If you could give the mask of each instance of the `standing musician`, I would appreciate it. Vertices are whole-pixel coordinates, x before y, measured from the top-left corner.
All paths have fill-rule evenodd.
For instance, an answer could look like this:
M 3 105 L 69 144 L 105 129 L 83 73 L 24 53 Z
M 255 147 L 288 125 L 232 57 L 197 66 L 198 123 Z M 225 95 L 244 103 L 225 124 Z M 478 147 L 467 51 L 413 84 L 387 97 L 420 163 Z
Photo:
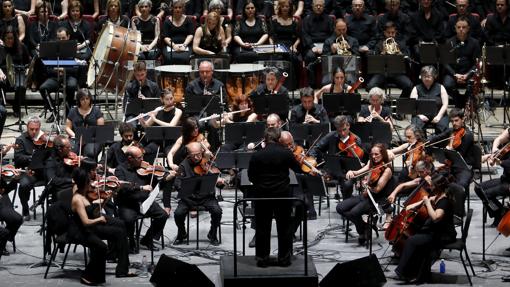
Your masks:
M 486 161 L 492 166 L 497 163 L 503 168 L 503 173 L 500 178 L 491 179 L 483 182 L 479 185 L 475 185 L 474 189 L 476 193 L 480 198 L 485 206 L 489 216 L 494 218 L 493 226 L 497 226 L 503 215 L 504 215 L 505 209 L 502 203 L 499 199 L 501 197 L 506 197 L 510 195 L 509 191 L 510 185 L 510 158 L 508 157 L 510 149 L 510 129 L 504 129 L 498 137 L 494 141 L 492 147 L 492 152 L 482 157 L 482 162 Z
M 329 84 L 324 85 L 320 90 L 315 93 L 315 98 L 314 103 L 318 103 L 324 93 L 347 93 L 351 90 L 351 86 L 348 85 L 345 81 L 345 72 L 344 70 L 340 65 L 333 70 L 331 83 Z
M 455 240 L 456 234 L 453 219 L 454 214 L 453 191 L 445 186 L 436 187 L 434 191 L 435 195 L 430 197 L 426 196 L 420 201 L 406 207 L 406 210 L 415 210 L 424 207 L 428 216 L 424 225 L 417 233 L 406 240 L 402 254 L 401 254 L 398 267 L 394 270 L 400 280 L 409 281 L 413 280 L 417 284 L 427 282 L 430 278 L 430 271 L 433 258 L 433 254 L 439 252 L 440 247 Z
M 207 237 L 212 245 L 218 246 L 220 243 L 217 237 L 217 230 L 221 223 L 222 210 L 218 203 L 214 190 L 205 195 L 199 194 L 197 191 L 189 197 L 181 197 L 174 213 L 176 226 L 177 224 L 178 233 L 173 245 L 182 244 L 186 238 L 185 219 L 187 214 L 191 208 L 195 207 L 202 206 L 210 213 L 211 219 L 211 227 L 207 235 Z M 180 164 L 177 172 L 177 176 L 174 185 L 176 190 L 180 192 L 183 179 L 213 173 L 211 164 L 204 156 L 205 149 L 197 142 L 191 142 L 186 145 L 187 153 L 187 157 Z M 223 179 L 218 178 L 216 184 L 219 186 L 224 185 Z
M 407 142 L 399 146 L 392 149 L 388 150 L 388 154 L 389 158 L 393 161 L 398 155 L 403 155 L 403 161 L 405 166 L 399 174 L 398 181 L 399 183 L 406 182 L 412 179 L 416 178 L 416 172 L 415 168 L 418 161 L 425 159 L 425 138 L 423 134 L 422 130 L 413 125 L 410 125 L 405 128 L 404 134 Z
M 449 117 L 453 127 L 448 129 L 442 133 L 432 137 L 427 141 L 433 143 L 450 138 L 446 143 L 446 149 L 457 151 L 463 158 L 468 165 L 472 165 L 473 159 L 471 153 L 474 142 L 473 133 L 465 126 L 464 119 L 464 113 L 461 109 L 455 108 L 449 112 Z M 454 163 L 451 167 L 450 171 L 455 178 L 457 183 L 463 187 L 465 192 L 469 192 L 469 185 L 473 176 L 472 170 L 469 169 L 459 168 Z
M 141 149 L 135 146 L 129 146 L 126 152 L 127 161 L 119 165 L 115 170 L 115 174 L 119 180 L 130 181 L 131 185 L 122 184 L 120 188 L 116 200 L 119 209 L 118 210 L 119 217 L 125 222 L 131 253 L 135 250 L 134 232 L 135 220 L 140 214 L 140 204 L 149 197 L 149 194 L 158 183 L 159 180 L 151 173 L 147 174 L 138 170 L 141 169 L 143 156 Z M 140 240 L 140 244 L 145 246 L 150 250 L 157 251 L 160 249 L 153 245 L 153 239 L 157 239 L 163 230 L 169 215 L 154 201 L 150 207 L 143 216 L 152 218 L 151 224 L 144 237 Z M 171 180 L 175 175 L 174 171 L 164 175 L 164 180 Z
M 104 118 L 99 106 L 92 106 L 92 98 L 88 89 L 79 89 L 76 94 L 77 106 L 72 108 L 67 116 L 65 131 L 70 138 L 74 140 L 74 146 L 73 150 L 75 153 L 79 153 L 78 148 L 80 148 L 80 139 L 75 139 L 75 132 L 77 127 L 104 126 Z M 83 153 L 85 156 L 96 160 L 100 150 L 100 144 L 94 143 L 87 143 L 82 147 Z
M 223 83 L 217 79 L 213 78 L 214 72 L 214 67 L 213 63 L 207 60 L 205 60 L 199 63 L 199 77 L 189 82 L 186 88 L 185 95 L 188 96 L 198 96 L 215 95 L 220 96 L 221 93 L 225 100 L 227 95 Z M 220 93 L 220 89 L 222 90 Z
M 375 121 L 389 124 L 393 130 L 393 124 L 391 120 L 391 111 L 389 107 L 383 105 L 385 97 L 384 91 L 381 88 L 375 87 L 370 89 L 368 96 L 370 105 L 363 105 L 358 116 L 358 122 L 375 122 Z
M 18 136 L 15 141 L 16 145 L 14 152 L 14 163 L 17 168 L 24 169 L 29 168 L 32 162 L 32 157 L 36 149 L 45 149 L 46 142 L 37 146 L 35 143 L 39 144 L 36 140 L 43 137 L 41 130 L 41 122 L 40 118 L 36 116 L 31 116 L 27 122 L 27 131 Z M 44 169 L 42 168 L 33 171 L 33 173 L 23 173 L 19 179 L 19 195 L 22 208 L 22 214 L 25 221 L 29 221 L 30 219 L 28 201 L 30 197 L 30 193 L 36 182 L 44 183 L 45 179 Z
M 448 118 L 446 113 L 448 106 L 448 94 L 444 86 L 436 82 L 437 76 L 438 76 L 437 71 L 433 66 L 423 66 L 420 73 L 422 83 L 419 84 L 414 87 L 411 92 L 410 98 L 417 99 L 435 99 L 438 111 L 436 115 L 417 115 L 412 118 L 411 123 L 423 131 L 426 125 L 430 125 L 435 128 L 436 134 L 445 131 L 448 127 Z
M 341 115 L 343 116 L 338 116 L 333 120 L 333 124 L 336 130 L 329 133 L 320 140 L 309 152 L 310 156 L 316 158 L 327 153 L 333 155 L 342 155 L 353 158 L 357 158 L 361 164 L 364 157 L 364 152 L 361 146 L 361 140 L 354 134 L 350 132 L 350 125 L 348 117 Z M 344 200 L 352 196 L 353 188 L 353 181 L 347 178 L 344 170 L 338 170 L 337 174 L 330 174 L 333 178 L 338 180 L 341 187 L 342 196 Z
M 446 41 L 455 52 L 456 58 L 456 64 L 447 64 L 443 66 L 446 73 L 443 80 L 444 85 L 450 95 L 454 100 L 455 106 L 458 108 L 464 108 L 469 95 L 467 93 L 464 95 L 460 95 L 458 88 L 460 86 L 464 87 L 468 85 L 469 81 L 475 72 L 476 68 L 476 61 L 480 56 L 480 45 L 478 40 L 469 36 L 470 27 L 468 19 L 465 17 L 459 17 L 455 25 L 456 35 Z
M 300 90 L 300 96 L 301 104 L 295 106 L 291 111 L 290 122 L 295 123 L 312 124 L 325 123 L 329 123 L 328 115 L 326 111 L 322 105 L 314 103 L 314 93 L 313 89 L 309 87 L 305 87 Z
M 256 89 L 251 92 L 250 97 L 262 96 L 269 94 L 275 94 L 278 96 L 283 96 L 288 97 L 288 89 L 280 83 L 285 80 L 280 77 L 279 82 L 277 76 L 279 72 L 277 68 L 273 67 L 269 67 L 264 71 L 264 75 L 265 79 L 263 83 L 259 84 Z
M 375 202 L 385 202 L 389 191 L 393 188 L 392 179 L 392 172 L 389 159 L 386 148 L 383 144 L 377 143 L 371 148 L 370 159 L 367 165 L 356 171 L 349 170 L 346 174 L 346 178 L 350 180 L 362 175 L 366 175 L 366 177 L 362 182 L 362 194 L 345 199 L 338 204 L 336 208 L 337 212 L 349 220 L 353 222 L 359 235 L 358 242 L 360 245 L 364 245 L 367 239 L 368 225 L 363 221 L 362 216 L 374 208 L 368 194 L 369 192 L 373 195 Z M 382 207 L 386 210 L 392 207 L 386 204 Z
M 128 85 L 126 89 L 123 101 L 124 110 L 128 104 L 136 98 L 142 99 L 149 98 L 159 98 L 161 94 L 158 84 L 151 80 L 147 78 L 147 70 L 145 62 L 141 61 L 137 61 L 133 66 L 134 74 L 134 79 Z M 125 118 L 126 121 L 136 116 L 137 115 L 127 114 L 126 113 Z M 134 127 L 136 125 L 136 121 L 131 123 Z
M 268 128 L 265 132 L 264 138 L 266 143 L 265 147 L 254 154 L 250 160 L 248 171 L 249 180 L 253 183 L 254 189 L 255 197 L 266 198 L 285 198 L 290 196 L 289 181 L 289 168 L 296 172 L 300 172 L 301 168 L 291 152 L 291 151 L 279 144 L 280 134 L 280 128 Z M 292 238 L 291 234 L 292 222 L 291 216 L 292 210 L 292 202 L 288 201 L 281 201 L 263 200 L 261 201 L 255 201 L 256 237 L 256 258 L 258 267 L 266 267 L 270 264 L 269 260 L 270 250 L 271 228 L 273 215 L 275 216 L 278 234 L 278 265 L 284 267 L 291 266 L 292 248 Z
M 71 225 L 69 235 L 85 243 L 89 249 L 90 253 L 90 260 L 83 272 L 80 280 L 82 284 L 89 285 L 101 284 L 105 282 L 105 276 L 107 253 L 108 246 L 102 241 L 106 238 L 113 246 L 116 253 L 117 263 L 115 274 L 117 278 L 126 277 L 134 277 L 137 275 L 129 272 L 129 262 L 128 245 L 125 226 L 123 222 L 117 218 L 112 217 L 99 214 L 96 211 L 102 204 L 103 199 L 92 200 L 88 195 L 91 191 L 91 180 L 87 170 L 83 168 L 78 168 L 72 173 L 73 183 L 73 194 L 71 204 L 71 209 L 74 215 L 74 221 Z

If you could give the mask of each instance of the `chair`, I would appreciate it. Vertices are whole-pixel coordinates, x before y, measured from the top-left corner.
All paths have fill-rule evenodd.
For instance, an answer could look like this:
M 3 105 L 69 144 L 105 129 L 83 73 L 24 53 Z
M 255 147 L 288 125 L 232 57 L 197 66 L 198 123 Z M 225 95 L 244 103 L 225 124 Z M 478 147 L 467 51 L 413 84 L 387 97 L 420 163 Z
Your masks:
M 140 215 L 136 218 L 135 223 L 136 248 L 137 252 L 139 252 L 140 246 L 140 239 L 141 231 L 143 224 L 143 220 L 148 217 L 145 217 L 144 215 Z M 162 235 L 161 238 L 161 246 L 163 250 L 165 248 L 164 239 L 164 235 Z M 151 226 L 152 224 L 152 218 L 150 218 Z
M 186 237 L 187 243 L 185 244 L 189 245 L 189 233 L 190 213 L 191 211 L 195 211 L 197 212 L 196 219 L 196 226 L 197 224 L 196 231 L 196 248 L 198 251 L 199 247 L 199 229 L 200 231 L 199 224 L 200 220 L 199 219 L 199 215 L 201 211 L 206 211 L 205 207 L 201 206 L 196 206 L 194 207 L 190 207 L 187 216 L 187 222 L 186 226 L 187 234 L 187 239 Z M 221 245 L 222 240 L 221 231 L 221 223 L 218 228 L 218 238 Z
M 468 235 L 469 228 L 473 213 L 473 209 L 469 209 L 462 229 L 462 234 L 461 238 L 457 238 L 454 242 L 442 246 L 442 249 L 456 250 L 459 251 L 459 255 L 470 284 L 472 287 L 472 281 L 469 273 L 463 256 L 463 252 L 464 252 L 474 277 L 476 275 L 469 257 L 469 254 L 466 247 L 466 239 Z
M 87 250 L 85 245 L 81 242 L 76 241 L 74 240 L 70 240 L 67 235 L 67 233 L 65 233 L 59 236 L 53 236 L 53 250 L 51 255 L 44 275 L 44 279 L 47 279 L 47 275 L 51 266 L 52 266 L 52 263 L 55 259 L 57 253 L 59 249 L 58 246 L 67 245 L 67 247 L 62 264 L 60 268 L 63 269 L 69 252 L 70 247 L 74 244 L 78 245 L 82 245 L 84 250 L 84 261 L 86 266 L 87 264 Z

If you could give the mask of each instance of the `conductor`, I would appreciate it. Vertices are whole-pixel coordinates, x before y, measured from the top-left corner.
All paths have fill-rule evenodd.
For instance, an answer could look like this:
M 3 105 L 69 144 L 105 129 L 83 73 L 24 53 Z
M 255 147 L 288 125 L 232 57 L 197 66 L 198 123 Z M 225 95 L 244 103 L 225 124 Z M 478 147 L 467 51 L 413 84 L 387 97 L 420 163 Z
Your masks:
M 289 180 L 289 168 L 297 172 L 301 171 L 299 164 L 295 159 L 291 151 L 279 144 L 279 140 L 281 132 L 279 128 L 268 128 L 265 132 L 264 139 L 266 146 L 254 154 L 249 163 L 248 175 L 249 179 L 253 184 L 255 197 L 262 198 L 281 198 L 290 197 Z M 270 265 L 269 257 L 270 251 L 271 227 L 273 214 L 276 220 L 278 236 L 278 266 L 286 267 L 291 265 L 292 245 L 293 240 L 292 235 L 292 220 L 291 216 L 292 202 L 288 201 L 270 200 L 255 201 L 256 237 L 256 254 L 257 266 L 263 268 Z

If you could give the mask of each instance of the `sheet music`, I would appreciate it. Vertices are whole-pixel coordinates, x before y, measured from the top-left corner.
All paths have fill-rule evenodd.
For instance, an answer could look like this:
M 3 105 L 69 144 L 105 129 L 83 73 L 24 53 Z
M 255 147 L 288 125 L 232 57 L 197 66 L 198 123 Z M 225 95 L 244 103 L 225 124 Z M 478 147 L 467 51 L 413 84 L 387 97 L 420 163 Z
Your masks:
M 148 198 L 141 204 L 140 209 L 140 213 L 144 215 L 149 209 L 159 193 L 159 183 L 151 192 Z

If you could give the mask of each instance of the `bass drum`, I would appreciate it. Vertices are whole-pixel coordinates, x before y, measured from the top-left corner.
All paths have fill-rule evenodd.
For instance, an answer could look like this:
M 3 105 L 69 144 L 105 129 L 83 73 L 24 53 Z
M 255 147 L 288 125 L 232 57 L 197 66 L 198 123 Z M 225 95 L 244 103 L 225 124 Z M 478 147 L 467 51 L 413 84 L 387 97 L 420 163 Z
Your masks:
M 98 88 L 100 88 L 110 92 L 114 92 L 118 91 L 118 94 L 122 95 L 133 74 L 133 70 L 128 68 L 130 62 L 132 64 L 136 62 L 141 48 L 141 32 L 108 23 L 102 30 L 94 48 L 93 57 L 97 62 L 96 68 L 93 60 L 90 61 L 87 77 L 87 86 L 92 87 L 97 84 Z

